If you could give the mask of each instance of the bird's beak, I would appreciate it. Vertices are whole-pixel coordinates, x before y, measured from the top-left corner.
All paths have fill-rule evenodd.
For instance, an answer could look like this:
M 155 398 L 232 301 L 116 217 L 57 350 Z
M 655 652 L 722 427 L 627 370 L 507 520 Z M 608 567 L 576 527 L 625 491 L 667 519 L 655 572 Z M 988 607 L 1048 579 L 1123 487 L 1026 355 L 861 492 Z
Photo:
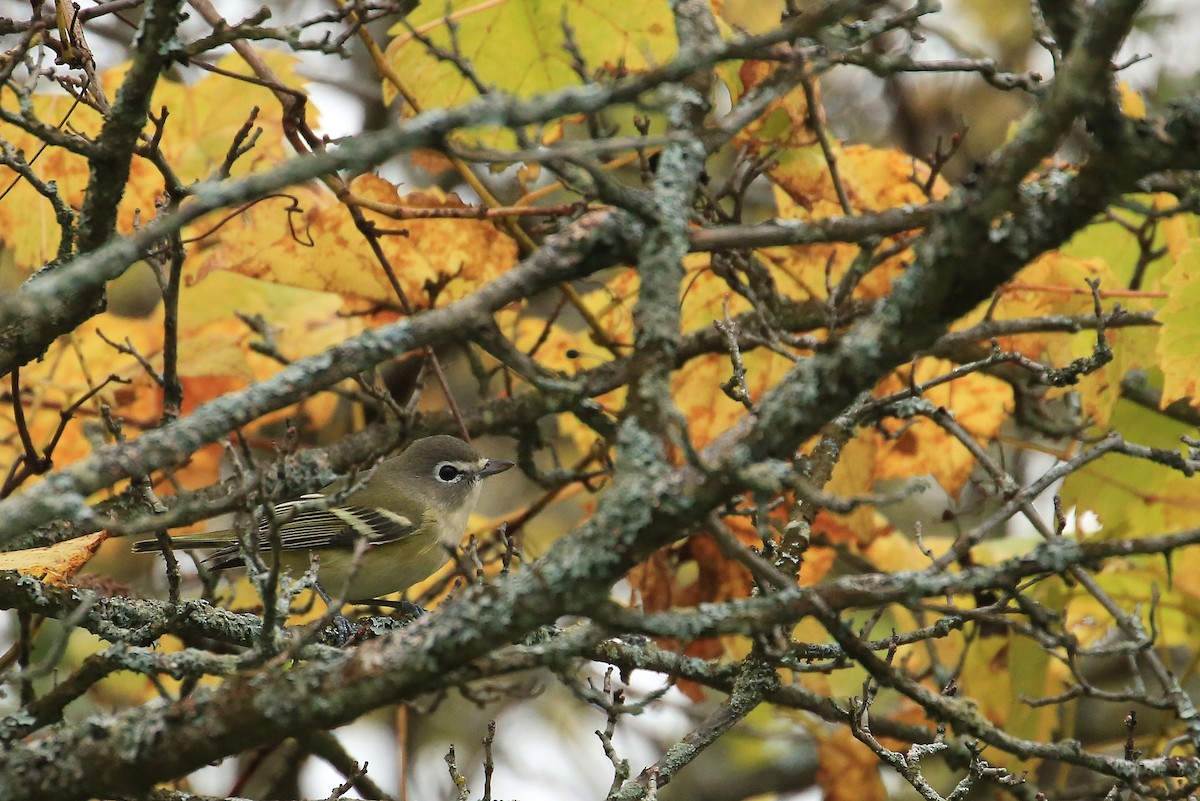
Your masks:
M 507 470 L 514 466 L 514 463 L 510 461 L 488 459 L 478 474 L 481 477 L 487 477 Z

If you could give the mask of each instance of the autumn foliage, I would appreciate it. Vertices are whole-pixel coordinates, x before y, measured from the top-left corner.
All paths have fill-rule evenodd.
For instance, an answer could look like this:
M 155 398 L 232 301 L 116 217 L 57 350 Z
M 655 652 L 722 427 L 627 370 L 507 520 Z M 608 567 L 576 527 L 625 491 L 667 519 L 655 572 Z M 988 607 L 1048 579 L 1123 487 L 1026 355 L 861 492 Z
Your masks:
M 1190 171 L 1187 154 L 1133 179 L 1102 184 L 1108 198 L 1078 223 L 1061 207 L 1110 154 L 1102 126 L 1185 151 L 1183 136 L 1107 68 L 1120 37 L 1086 77 L 1109 106 L 1063 106 L 1099 144 L 1058 150 L 1072 129 L 1053 130 L 1039 153 L 1023 150 L 1060 96 L 1030 90 L 1028 115 L 973 175 L 942 150 L 918 157 L 896 145 L 846 141 L 826 119 L 824 73 L 855 65 L 890 74 L 875 36 L 913 34 L 928 8 L 904 21 L 886 11 L 756 12 L 739 3 L 603 4 L 588 1 L 479 3 L 452 0 L 360 28 L 351 5 L 325 19 L 368 64 L 372 100 L 397 110 L 384 131 L 332 140 L 318 133 L 329 112 L 309 95 L 318 24 L 260 44 L 251 24 L 208 27 L 239 47 L 214 58 L 200 34 L 177 48 L 145 99 L 109 241 L 136 242 L 136 251 L 83 316 L 12 367 L 0 412 L 0 518 L 5 519 L 0 566 L 57 588 L 85 587 L 108 601 L 167 593 L 161 563 L 128 555 L 128 535 L 194 529 L 372 462 L 420 433 L 468 431 L 510 451 L 530 480 L 488 503 L 462 553 L 413 594 L 433 611 L 414 626 L 318 659 L 284 639 L 326 611 L 299 591 L 280 616 L 265 610 L 259 584 L 203 581 L 185 567 L 182 590 L 280 633 L 245 636 L 183 627 L 175 576 L 164 623 L 84 623 L 72 604 L 44 607 L 13 589 L 2 597 L 24 619 L 5 664 L 27 667 L 43 615 L 98 635 L 61 651 L 60 675 L 96 677 L 75 696 L 148 715 L 153 693 L 175 705 L 291 663 L 353 662 L 429 627 L 479 618 L 478 652 L 437 652 L 440 677 L 378 688 L 370 709 L 522 668 L 598 662 L 659 672 L 696 705 L 741 720 L 746 677 L 769 674 L 749 705 L 777 704 L 745 725 L 801 731 L 815 743 L 826 798 L 885 798 L 879 763 L 903 772 L 900 756 L 916 743 L 968 745 L 946 764 L 999 788 L 1027 770 L 1032 786 L 1057 792 L 1076 769 L 1095 783 L 1176 796 L 1195 786 L 1200 769 L 1143 764 L 1140 757 L 1181 742 L 1191 761 L 1200 747 L 1184 703 L 1196 664 L 1199 502 L 1193 479 L 1200 372 L 1200 231 L 1191 184 L 1146 178 Z M 79 243 L 106 136 L 143 55 L 135 43 L 128 63 L 96 64 L 76 34 L 38 19 L 23 47 L 76 47 L 58 71 L 7 70 L 0 98 L 0 288 L 0 349 L 40 280 L 61 280 L 65 298 L 84 252 Z M 139 791 L 227 755 L 346 722 L 364 710 L 349 706 L 254 729 L 221 751 L 173 754 Z M 1166 710 L 1153 730 L 1130 727 L 1121 763 L 1075 726 L 1080 698 Z M 66 719 L 52 687 L 21 679 L 5 742 L 16 747 Z M 570 613 L 596 631 L 556 657 L 510 650 Z M 1079 663 L 1117 655 L 1166 685 L 1101 691 Z M 198 660 L 173 674 L 154 661 L 85 674 L 126 633 L 128 647 Z M 614 797 L 636 797 L 655 785 L 615 763 Z M 928 69 L 997 79 L 996 69 L 965 60 Z M 104 776 L 78 797 L 124 792 L 132 780 Z M 617 719 L 617 694 L 576 693 Z M 756 428 L 767 406 L 787 421 L 775 437 Z M 198 658 L 259 650 L 226 671 Z M 1103 10 L 1084 11 L 1086 34 L 1104 41 Z M 531 574 L 545 582 L 544 607 L 522 595 Z M 606 225 L 621 234 L 589 250 L 580 245 Z M 667 214 L 680 180 L 689 188 L 682 215 Z M 259 181 L 264 188 L 225 202 L 219 193 Z M 703 167 L 687 178 L 688 147 L 701 147 Z M 588 591 L 554 588 L 555 567 Z M 412 132 L 414 144 L 386 146 L 388 132 Z M 1076 55 L 1058 28 L 1060 67 Z M 698 727 L 706 748 L 726 729 Z M 920 287 L 947 295 L 922 306 Z

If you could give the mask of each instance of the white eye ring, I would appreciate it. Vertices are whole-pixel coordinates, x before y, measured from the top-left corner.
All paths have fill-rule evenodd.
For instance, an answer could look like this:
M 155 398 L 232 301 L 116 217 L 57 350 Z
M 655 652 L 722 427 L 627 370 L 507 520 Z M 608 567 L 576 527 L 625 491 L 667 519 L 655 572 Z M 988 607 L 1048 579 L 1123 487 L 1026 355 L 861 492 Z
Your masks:
M 435 477 L 443 483 L 452 484 L 461 481 L 465 473 L 462 469 L 449 462 L 442 462 L 437 465 L 434 472 Z

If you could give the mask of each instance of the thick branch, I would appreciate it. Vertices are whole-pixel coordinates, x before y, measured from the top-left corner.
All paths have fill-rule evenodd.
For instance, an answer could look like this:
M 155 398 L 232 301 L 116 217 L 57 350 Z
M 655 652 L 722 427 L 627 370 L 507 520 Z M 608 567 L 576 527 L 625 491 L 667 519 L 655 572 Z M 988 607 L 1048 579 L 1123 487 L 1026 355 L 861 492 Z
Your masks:
M 80 215 L 78 245 L 80 252 L 89 252 L 104 243 L 115 231 L 119 205 L 128 179 L 134 149 L 147 120 L 151 97 L 160 76 L 169 64 L 169 42 L 174 36 L 179 23 L 182 0 L 156 0 L 144 6 L 144 13 L 135 45 L 134 58 L 96 141 L 96 152 L 89 160 L 89 180 Z M 70 301 L 80 312 L 96 302 L 96 297 L 76 296 Z
M 56 797 L 65 801 L 135 791 L 252 746 L 273 743 L 299 730 L 343 725 L 373 708 L 481 675 L 477 659 L 566 612 L 586 614 L 598 607 L 596 585 L 612 579 L 645 553 L 627 549 L 627 537 L 614 540 L 606 518 L 599 518 L 558 542 L 542 563 L 491 584 L 472 588 L 405 630 L 365 644 L 330 661 L 298 665 L 289 670 L 235 675 L 211 693 L 167 705 L 142 707 L 113 718 L 58 731 L 36 741 L 18 743 L 0 756 L 0 773 L 10 780 L 0 785 L 0 800 Z M 1028 577 L 1058 573 L 1068 567 L 1115 555 L 1163 552 L 1200 542 L 1200 530 L 1177 535 L 1085 545 L 1064 538 L 1043 545 L 1027 555 L 992 566 L 968 568 L 959 573 L 906 573 L 845 578 L 830 584 L 703 608 L 710 614 L 693 616 L 706 636 L 717 630 L 703 622 L 721 610 L 733 610 L 733 616 L 789 622 L 822 609 L 845 609 L 1017 584 Z M 1000 733 L 979 717 L 976 729 L 1019 753 L 1060 758 L 1113 776 L 1193 775 L 1200 769 L 1195 760 L 1180 758 L 1134 761 L 1086 753 L 1064 754 L 1063 747 L 1041 746 Z M 518 662 L 506 669 L 529 666 Z

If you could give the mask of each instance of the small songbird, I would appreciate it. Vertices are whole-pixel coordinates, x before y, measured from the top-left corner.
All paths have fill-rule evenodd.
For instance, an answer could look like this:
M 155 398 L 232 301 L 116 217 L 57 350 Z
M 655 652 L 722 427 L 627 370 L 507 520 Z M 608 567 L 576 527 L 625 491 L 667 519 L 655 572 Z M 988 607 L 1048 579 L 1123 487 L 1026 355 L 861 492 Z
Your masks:
M 327 602 L 329 593 L 354 601 L 364 601 L 404 590 L 432 574 L 448 557 L 448 549 L 460 544 L 480 494 L 483 479 L 513 467 L 513 462 L 488 459 L 479 455 L 470 444 L 454 436 L 438 435 L 417 440 L 397 456 L 380 463 L 365 484 L 328 509 L 304 510 L 302 505 L 345 489 L 345 480 L 336 482 L 320 492 L 274 506 L 274 516 L 282 549 L 281 566 L 296 577 L 310 568 L 310 553 L 319 555 L 318 581 Z M 244 566 L 235 530 L 172 536 L 174 550 L 217 549 L 203 561 L 212 570 Z M 271 552 L 270 524 L 265 520 L 259 522 L 258 547 L 261 552 Z M 133 552 L 150 552 L 162 550 L 157 539 L 135 542 Z M 368 547 L 353 571 L 355 546 L 362 539 Z

